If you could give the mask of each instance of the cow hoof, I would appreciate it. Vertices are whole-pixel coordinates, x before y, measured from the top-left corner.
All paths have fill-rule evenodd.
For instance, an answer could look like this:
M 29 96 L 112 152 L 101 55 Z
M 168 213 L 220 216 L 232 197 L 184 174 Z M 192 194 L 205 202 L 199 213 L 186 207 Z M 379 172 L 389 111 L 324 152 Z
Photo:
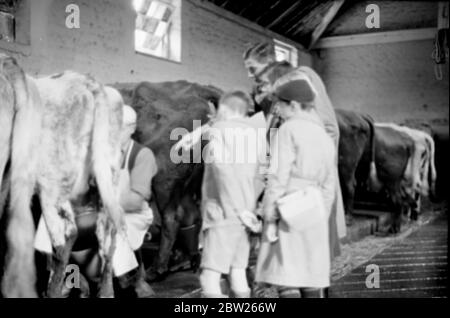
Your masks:
M 348 215 L 345 215 L 346 226 L 350 226 L 353 225 L 354 219 L 352 215 L 346 214 Z
M 162 281 L 166 279 L 169 273 L 168 271 L 163 272 L 159 272 L 154 270 L 151 270 L 147 271 L 145 280 L 149 283 L 161 282 Z
M 154 291 L 148 283 L 143 279 L 139 279 L 137 283 L 136 281 L 135 287 L 135 291 L 138 299 L 139 298 L 152 298 L 156 295 Z
M 175 252 L 170 260 L 169 267 L 169 272 L 174 272 L 186 270 L 190 269 L 192 264 L 192 258 L 178 250 L 178 251 Z
M 376 231 L 374 234 L 374 236 L 379 237 L 387 237 L 391 235 L 388 231 Z
M 199 271 L 201 262 L 201 254 L 199 253 L 197 254 L 192 256 L 190 264 L 191 264 L 191 268 L 194 273 L 197 273 Z

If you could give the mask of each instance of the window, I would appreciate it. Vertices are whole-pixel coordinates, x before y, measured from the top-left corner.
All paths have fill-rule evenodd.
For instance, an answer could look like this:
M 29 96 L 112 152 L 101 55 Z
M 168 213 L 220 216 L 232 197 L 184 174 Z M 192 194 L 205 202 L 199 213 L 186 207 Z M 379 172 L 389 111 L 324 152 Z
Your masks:
M 294 67 L 298 67 L 298 50 L 293 46 L 278 40 L 274 40 L 275 44 L 275 49 L 276 57 L 277 61 L 287 61 L 291 63 Z
M 14 42 L 15 38 L 15 13 L 17 2 L 17 0 L 0 0 L 0 40 L 8 42 Z
M 181 0 L 133 0 L 133 4 L 134 8 L 137 13 L 135 33 L 135 50 L 138 52 L 179 62 L 181 61 Z

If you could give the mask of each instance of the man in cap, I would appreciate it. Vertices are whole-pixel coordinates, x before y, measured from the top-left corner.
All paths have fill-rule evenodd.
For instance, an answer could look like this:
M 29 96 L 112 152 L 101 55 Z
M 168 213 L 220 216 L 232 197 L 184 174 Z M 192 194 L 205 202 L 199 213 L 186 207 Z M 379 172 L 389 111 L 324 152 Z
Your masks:
M 312 69 L 306 66 L 302 66 L 296 69 L 288 61 L 280 62 L 276 61 L 275 49 L 273 43 L 258 43 L 247 50 L 244 54 L 244 63 L 249 73 L 249 77 L 253 79 L 255 83 L 254 94 L 255 101 L 261 105 L 266 117 L 269 127 L 274 127 L 279 120 L 272 98 L 272 85 L 282 76 L 289 74 L 290 80 L 294 80 L 307 76 L 317 94 L 314 101 L 316 111 L 322 121 L 329 136 L 333 139 L 336 149 L 338 149 L 339 139 L 339 129 L 334 109 L 327 92 L 324 84 L 319 75 Z M 340 254 L 340 249 L 339 238 L 345 237 L 346 233 L 345 215 L 341 191 L 338 178 L 337 177 L 336 198 L 332 210 L 330 221 L 330 247 L 331 259 Z M 338 174 L 336 157 L 336 175 Z

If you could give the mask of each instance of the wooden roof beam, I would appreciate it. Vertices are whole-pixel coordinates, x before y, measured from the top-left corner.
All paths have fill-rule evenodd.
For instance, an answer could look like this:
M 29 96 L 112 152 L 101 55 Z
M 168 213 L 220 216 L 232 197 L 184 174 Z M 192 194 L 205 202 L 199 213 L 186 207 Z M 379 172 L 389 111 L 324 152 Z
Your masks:
M 267 26 L 269 29 L 276 25 L 280 22 L 287 16 L 300 6 L 302 3 L 302 1 L 297 1 L 296 3 L 292 4 L 289 8 L 285 10 L 283 14 L 282 14 Z
M 316 28 L 313 32 L 311 37 L 311 41 L 309 45 L 308 49 L 311 49 L 316 43 L 320 38 L 334 18 L 344 3 L 345 0 L 335 0 L 332 4 L 328 11 L 325 15 L 321 22 Z
M 395 43 L 412 41 L 431 40 L 435 38 L 436 32 L 436 28 L 423 28 L 419 29 L 415 29 L 379 32 L 375 32 L 351 35 L 339 36 L 326 37 L 317 42 L 313 49 L 323 49 L 343 47 L 366 45 L 370 45 L 390 43 Z

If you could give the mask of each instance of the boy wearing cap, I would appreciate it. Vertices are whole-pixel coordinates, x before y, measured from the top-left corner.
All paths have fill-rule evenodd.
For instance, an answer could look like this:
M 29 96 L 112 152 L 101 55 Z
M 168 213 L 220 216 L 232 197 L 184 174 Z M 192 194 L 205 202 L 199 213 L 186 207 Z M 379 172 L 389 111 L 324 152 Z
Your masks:
M 329 221 L 330 214 L 335 195 L 335 164 L 336 150 L 330 137 L 314 108 L 314 101 L 317 93 L 307 76 L 298 77 L 294 80 L 287 75 L 277 80 L 274 86 L 274 95 L 278 99 L 277 106 L 284 122 L 279 129 L 278 136 L 271 145 L 271 171 L 264 199 L 263 210 L 265 224 L 256 269 L 256 282 L 272 284 L 277 287 L 280 297 L 292 298 L 297 297 L 326 297 L 326 291 L 330 284 Z M 290 227 L 279 214 L 277 202 L 286 195 L 296 192 L 310 186 L 317 187 L 320 191 L 326 213 L 308 227 L 299 231 Z M 320 210 L 310 212 L 320 213 Z

